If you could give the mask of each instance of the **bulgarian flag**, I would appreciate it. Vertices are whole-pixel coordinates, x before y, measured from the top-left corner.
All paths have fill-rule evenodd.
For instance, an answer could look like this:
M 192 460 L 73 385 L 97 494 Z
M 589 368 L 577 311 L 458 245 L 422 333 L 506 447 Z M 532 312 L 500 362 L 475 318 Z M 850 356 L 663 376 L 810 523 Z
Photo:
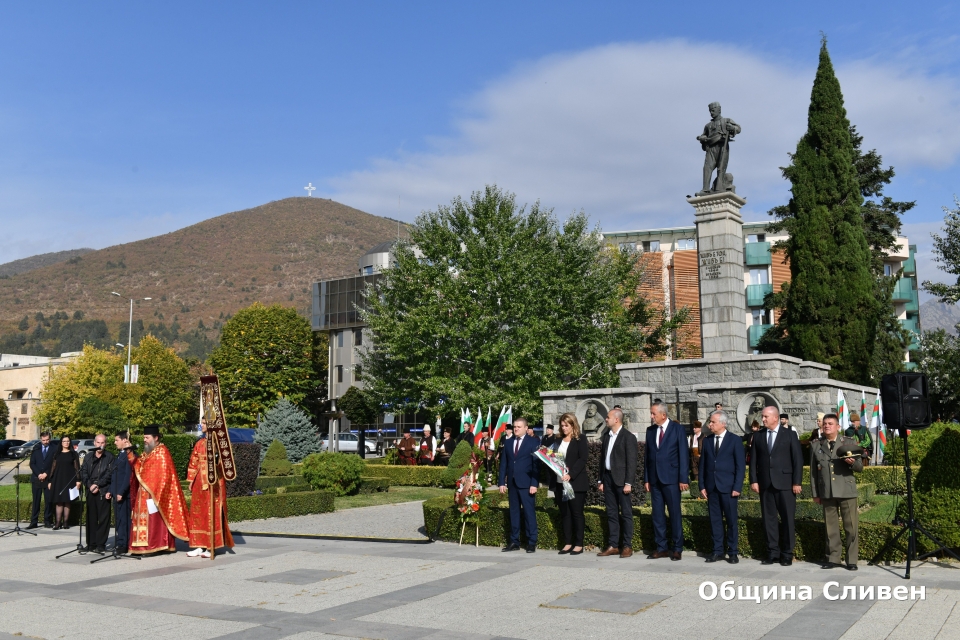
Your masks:
M 506 427 L 512 423 L 512 407 L 504 406 L 501 411 L 501 413 L 495 426 L 491 440 L 491 448 L 495 449 L 497 443 L 505 431 Z
M 473 428 L 474 444 L 476 446 L 482 436 L 482 432 L 484 428 L 484 422 L 482 414 L 482 410 L 478 407 L 478 415 L 476 423 Z M 489 417 L 488 422 L 489 424 Z
M 461 420 L 460 433 L 462 433 L 466 430 L 467 426 L 471 424 L 471 420 L 472 420 L 469 409 L 461 409 Z
M 884 452 L 886 445 L 886 439 L 885 430 L 883 422 L 882 406 L 879 392 L 878 391 L 874 405 L 870 422 L 870 431 L 876 435 L 877 443 L 876 455 L 878 463 L 882 462 Z
M 840 425 L 841 433 L 849 428 L 849 410 L 842 390 L 838 389 L 837 410 L 837 414 L 840 420 Z
M 869 424 L 869 421 L 867 420 L 865 395 L 863 389 L 861 392 L 861 403 L 860 410 L 861 424 Z

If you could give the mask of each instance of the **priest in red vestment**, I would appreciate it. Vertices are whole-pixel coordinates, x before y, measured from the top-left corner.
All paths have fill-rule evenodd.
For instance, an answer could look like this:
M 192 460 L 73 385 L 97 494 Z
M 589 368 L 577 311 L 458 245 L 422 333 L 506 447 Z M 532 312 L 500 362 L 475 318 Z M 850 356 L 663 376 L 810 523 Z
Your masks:
M 187 540 L 188 536 L 186 503 L 170 452 L 161 442 L 160 428 L 156 425 L 144 427 L 144 455 L 137 457 L 129 447 L 127 453 L 132 469 L 130 492 L 131 516 L 130 553 L 142 555 L 176 550 L 176 539 Z
M 190 484 L 191 495 L 189 529 L 189 545 L 196 548 L 187 556 L 210 558 L 211 542 L 213 550 L 226 546 L 232 548 L 234 544 L 227 522 L 226 497 L 226 487 L 222 468 L 217 468 L 216 483 L 210 484 L 208 473 L 207 444 L 210 438 L 201 438 L 194 447 L 187 472 L 187 479 Z M 206 419 L 201 419 L 201 430 L 207 432 Z M 211 518 L 211 504 L 215 505 L 213 516 Z M 211 521 L 213 525 L 213 537 L 211 537 Z

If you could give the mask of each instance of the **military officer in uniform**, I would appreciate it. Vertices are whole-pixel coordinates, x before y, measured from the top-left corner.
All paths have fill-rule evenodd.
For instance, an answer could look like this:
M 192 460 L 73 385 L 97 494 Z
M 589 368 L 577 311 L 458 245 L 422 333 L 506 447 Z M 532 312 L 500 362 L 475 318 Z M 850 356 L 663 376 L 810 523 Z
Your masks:
M 842 449 L 859 452 L 857 439 L 839 435 L 839 420 L 835 414 L 824 415 L 820 439 L 811 443 L 811 487 L 814 501 L 823 507 L 827 542 L 827 558 L 823 568 L 828 569 L 842 566 L 840 524 L 841 518 L 846 536 L 846 568 L 852 571 L 857 570 L 858 550 L 858 516 L 857 487 L 854 472 L 863 471 L 863 464 L 860 456 L 840 457 L 836 454 Z

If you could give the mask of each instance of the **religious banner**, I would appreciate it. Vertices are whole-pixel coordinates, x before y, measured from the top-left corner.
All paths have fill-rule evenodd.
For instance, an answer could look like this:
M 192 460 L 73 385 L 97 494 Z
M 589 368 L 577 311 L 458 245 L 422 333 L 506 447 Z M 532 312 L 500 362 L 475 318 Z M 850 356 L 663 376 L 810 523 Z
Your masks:
M 208 442 L 214 446 L 206 446 L 208 476 L 208 480 L 211 484 L 217 482 L 218 470 L 225 480 L 230 481 L 236 479 L 236 472 L 233 454 L 222 406 L 218 376 L 201 376 L 201 418 L 206 420 Z

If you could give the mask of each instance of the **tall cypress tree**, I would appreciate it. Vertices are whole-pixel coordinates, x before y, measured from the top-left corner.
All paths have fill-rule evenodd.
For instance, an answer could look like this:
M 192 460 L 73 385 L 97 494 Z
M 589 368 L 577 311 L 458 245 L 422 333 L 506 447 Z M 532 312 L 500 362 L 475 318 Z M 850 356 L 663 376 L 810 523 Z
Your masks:
M 766 306 L 782 310 L 776 326 L 765 335 L 760 347 L 763 351 L 778 352 L 830 365 L 832 378 L 859 383 L 869 382 L 879 311 L 871 273 L 872 255 L 865 235 L 861 207 L 863 200 L 858 179 L 856 156 L 839 83 L 835 75 L 824 38 L 821 46 L 818 69 L 812 89 L 807 131 L 798 143 L 791 165 L 782 169 L 784 177 L 790 181 L 792 196 L 786 208 L 773 211 L 779 218 L 772 227 L 789 233 L 789 238 L 780 244 L 790 261 L 791 281 L 781 293 L 770 296 Z

